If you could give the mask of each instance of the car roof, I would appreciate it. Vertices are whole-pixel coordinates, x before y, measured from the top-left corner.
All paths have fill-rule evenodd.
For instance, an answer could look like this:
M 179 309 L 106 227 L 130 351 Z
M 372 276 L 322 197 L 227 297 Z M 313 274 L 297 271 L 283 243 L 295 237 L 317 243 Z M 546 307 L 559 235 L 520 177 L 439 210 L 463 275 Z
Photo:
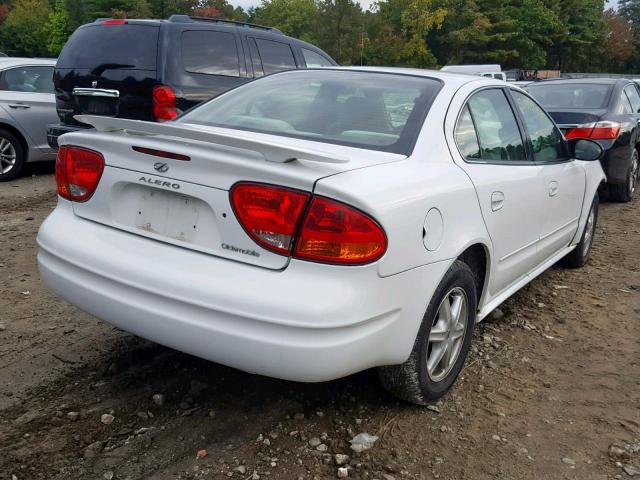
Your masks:
M 397 67 L 388 67 L 354 66 L 342 67 L 338 66 L 336 67 L 325 67 L 320 70 L 334 70 L 355 71 L 381 73 L 389 73 L 403 75 L 419 76 L 427 78 L 432 78 L 440 80 L 448 84 L 459 86 L 478 81 L 478 85 L 512 86 L 514 84 L 491 78 L 470 74 L 451 73 L 445 71 L 435 70 Z M 311 69 L 300 69 L 296 70 L 289 70 L 286 72 L 307 71 Z
M 29 65 L 34 66 L 42 65 L 43 66 L 56 66 L 56 59 L 29 58 L 9 57 L 0 57 L 0 69 L 23 66 Z
M 597 84 L 614 85 L 620 83 L 630 83 L 634 80 L 627 78 L 594 77 L 584 77 L 582 78 L 566 78 L 542 80 L 533 83 L 532 85 L 561 84 Z

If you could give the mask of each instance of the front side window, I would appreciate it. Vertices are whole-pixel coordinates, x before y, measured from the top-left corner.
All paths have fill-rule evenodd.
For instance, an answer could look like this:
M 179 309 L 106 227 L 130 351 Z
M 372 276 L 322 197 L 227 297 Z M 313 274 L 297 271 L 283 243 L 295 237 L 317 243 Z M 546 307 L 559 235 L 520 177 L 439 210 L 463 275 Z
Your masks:
M 239 76 L 239 61 L 235 38 L 232 33 L 216 31 L 185 31 L 182 35 L 182 55 L 183 67 L 187 72 L 214 75 Z
M 328 67 L 332 66 L 331 62 L 323 56 L 315 52 L 305 48 L 301 48 L 302 53 L 307 67 L 310 68 Z
M 262 78 L 232 90 L 194 109 L 180 118 L 179 122 L 209 125 L 258 132 L 408 155 L 421 128 L 429 106 L 441 87 L 441 81 L 429 78 L 405 75 L 319 69 L 315 70 L 298 70 Z
M 511 91 L 512 95 L 521 114 L 532 145 L 534 161 L 539 162 L 546 162 L 566 160 L 564 152 L 562 136 L 555 125 L 546 114 L 535 102 L 525 95 L 517 91 Z
M 482 160 L 493 162 L 517 162 L 526 161 L 524 146 L 518 125 L 514 114 L 504 92 L 500 89 L 487 89 L 473 95 L 468 102 L 468 106 L 474 121 L 480 145 Z
M 265 75 L 284 70 L 296 68 L 296 65 L 292 50 L 289 45 L 285 43 L 272 41 L 263 39 L 255 39 L 262 62 Z
M 54 68 L 47 66 L 26 66 L 24 67 L 18 67 L 9 69 L 3 72 L 0 81 L 0 90 L 22 92 L 45 93 L 54 93 L 53 79 L 52 81 Z

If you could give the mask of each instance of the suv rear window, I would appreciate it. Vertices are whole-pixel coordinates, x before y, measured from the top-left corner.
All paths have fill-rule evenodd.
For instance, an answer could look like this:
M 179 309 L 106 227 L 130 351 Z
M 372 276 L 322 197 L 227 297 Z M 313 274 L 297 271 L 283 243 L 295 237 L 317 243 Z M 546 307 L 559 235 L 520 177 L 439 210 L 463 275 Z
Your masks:
M 95 69 L 107 67 L 112 68 L 148 70 L 155 70 L 159 29 L 157 26 L 135 24 L 113 25 L 103 25 L 97 24 L 83 27 L 76 30 L 67 42 L 58 59 L 57 68 Z
M 185 70 L 192 73 L 196 73 L 214 75 L 239 76 L 239 60 L 234 33 L 215 31 L 185 31 L 182 35 L 182 59 Z
M 409 155 L 429 107 L 441 86 L 441 82 L 435 79 L 406 75 L 364 72 L 352 72 L 323 69 L 319 70 L 299 70 L 265 77 L 237 88 L 198 107 L 181 117 L 177 122 L 216 126 L 370 149 Z
M 597 109 L 605 107 L 609 97 L 609 93 L 611 89 L 611 85 L 605 84 L 589 84 L 563 83 L 547 84 L 541 83 L 536 85 L 529 85 L 525 88 L 543 107 L 555 109 L 561 108 L 578 109 L 582 108 L 589 109 Z

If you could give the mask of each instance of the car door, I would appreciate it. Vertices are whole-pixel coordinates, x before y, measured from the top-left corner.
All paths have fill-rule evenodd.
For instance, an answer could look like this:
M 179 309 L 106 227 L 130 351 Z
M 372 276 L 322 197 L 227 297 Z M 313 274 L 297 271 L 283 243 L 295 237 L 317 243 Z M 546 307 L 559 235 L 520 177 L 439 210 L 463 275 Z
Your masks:
M 568 157 L 563 138 L 558 128 L 542 108 L 528 96 L 512 88 L 510 92 L 521 118 L 527 135 L 527 142 L 534 162 L 541 167 L 541 174 L 545 184 L 545 196 L 544 200 L 546 213 L 541 224 L 542 228 L 538 250 L 542 260 L 548 259 L 568 246 L 575 235 L 579 222 L 586 185 L 586 173 L 581 163 Z
M 460 113 L 455 127 L 454 138 L 459 154 L 456 160 L 469 176 L 475 186 L 483 217 L 493 244 L 491 284 L 488 286 L 493 297 L 515 282 L 524 277 L 538 264 L 537 245 L 540 235 L 540 228 L 545 214 L 544 187 L 540 175 L 542 169 L 527 157 L 524 139 L 511 103 L 503 88 L 489 88 L 480 90 L 470 96 Z
M 5 111 L 21 128 L 29 137 L 34 146 L 44 152 L 54 151 L 48 145 L 46 135 L 46 124 L 58 122 L 58 117 L 56 111 L 55 98 L 53 92 L 53 66 L 21 66 L 4 70 L 0 75 L 0 105 Z

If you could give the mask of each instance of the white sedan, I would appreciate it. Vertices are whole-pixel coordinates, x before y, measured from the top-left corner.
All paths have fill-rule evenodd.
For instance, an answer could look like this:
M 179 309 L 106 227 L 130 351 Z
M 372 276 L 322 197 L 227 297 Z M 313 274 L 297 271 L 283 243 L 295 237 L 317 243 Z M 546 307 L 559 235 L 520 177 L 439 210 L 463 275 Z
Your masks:
M 467 356 L 475 323 L 557 261 L 574 268 L 587 263 L 594 236 L 598 205 L 597 188 L 605 178 L 598 161 L 603 149 L 591 140 L 565 140 L 549 116 L 521 89 L 496 80 L 421 70 L 381 68 L 333 69 L 279 72 L 227 92 L 171 122 L 158 123 L 94 116 L 78 117 L 96 130 L 63 135 L 57 161 L 58 205 L 40 228 L 38 261 L 43 280 L 61 296 L 95 316 L 132 333 L 185 352 L 246 371 L 295 381 L 318 382 L 337 378 L 377 366 L 384 386 L 401 398 L 421 405 L 439 398 L 452 386 Z

